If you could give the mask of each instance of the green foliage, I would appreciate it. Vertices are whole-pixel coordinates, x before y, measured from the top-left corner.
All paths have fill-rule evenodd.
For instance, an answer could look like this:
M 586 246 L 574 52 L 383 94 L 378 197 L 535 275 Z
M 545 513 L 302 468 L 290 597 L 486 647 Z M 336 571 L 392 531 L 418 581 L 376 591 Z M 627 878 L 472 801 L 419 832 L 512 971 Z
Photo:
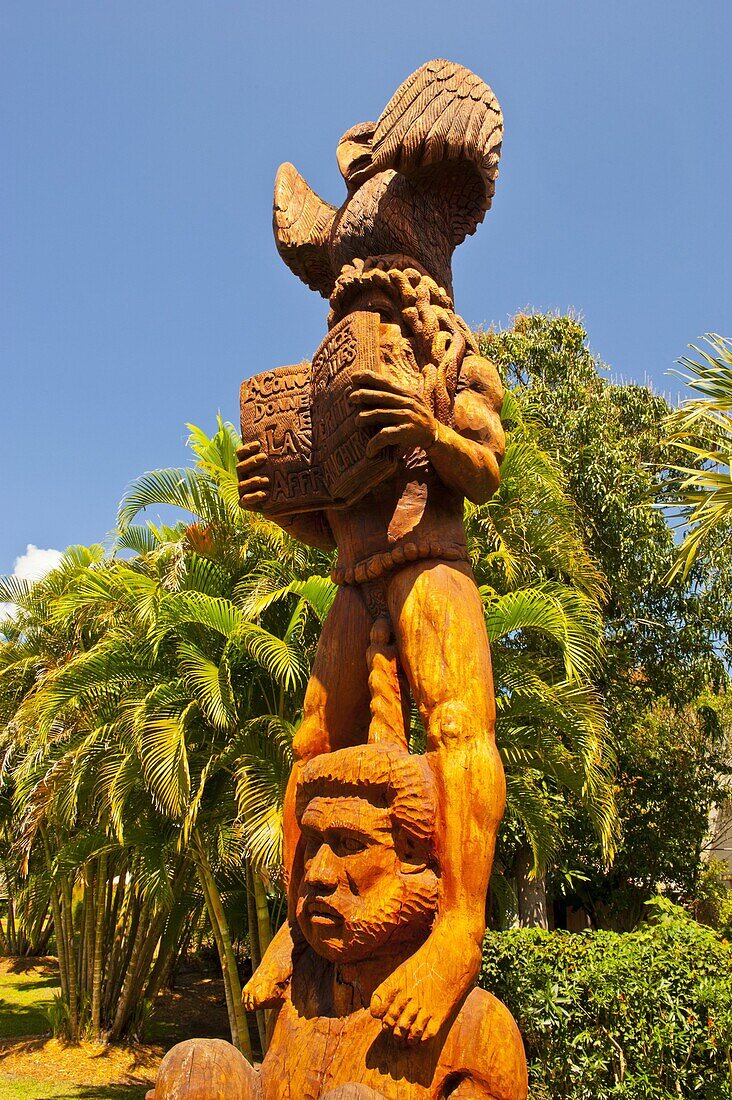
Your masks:
M 726 731 L 713 707 L 703 704 L 676 709 L 660 702 L 639 717 L 633 735 L 624 737 L 618 747 L 619 784 L 616 799 L 624 831 L 612 867 L 598 875 L 596 869 L 601 862 L 597 846 L 579 820 L 567 842 L 572 861 L 586 881 L 575 886 L 571 901 L 585 906 L 595 926 L 627 931 L 641 919 L 644 903 L 661 884 L 672 899 L 693 906 L 701 899 L 700 876 L 704 873 L 703 848 L 712 807 L 727 796 L 730 770 L 727 760 Z
M 665 695 L 675 704 L 692 701 L 709 683 L 727 682 L 723 651 L 732 621 L 732 564 L 710 547 L 710 553 L 699 561 L 685 583 L 663 583 L 675 557 L 674 535 L 663 512 L 651 505 L 671 501 L 673 486 L 661 473 L 677 462 L 678 454 L 665 440 L 670 409 L 664 398 L 641 384 L 619 384 L 602 377 L 608 369 L 591 354 L 583 325 L 574 317 L 536 314 L 516 316 L 513 329 L 481 335 L 482 351 L 492 358 L 537 426 L 538 442 L 564 471 L 588 547 L 606 577 L 610 589 L 604 610 L 607 663 L 598 685 L 614 713 L 614 726 L 634 717 L 641 705 Z
M 718 534 L 722 535 L 722 543 L 728 545 L 732 534 L 732 477 L 730 459 L 732 452 L 732 341 L 710 333 L 706 338 L 713 354 L 692 345 L 692 349 L 701 357 L 701 361 L 684 356 L 679 362 L 689 373 L 680 375 L 698 396 L 689 399 L 668 418 L 669 441 L 681 450 L 686 463 L 672 466 L 678 491 L 675 502 L 681 507 L 683 518 L 689 529 L 669 573 L 669 580 L 678 575 L 687 576 L 701 548 Z
M 720 696 L 729 681 L 729 640 L 732 623 L 732 559 L 724 551 L 724 524 L 706 542 L 689 573 L 666 581 L 676 554 L 674 533 L 666 518 L 676 487 L 669 470 L 680 454 L 667 441 L 670 410 L 665 399 L 645 386 L 608 381 L 605 368 L 589 350 L 585 329 L 575 317 L 536 314 L 517 316 L 511 329 L 481 335 L 482 350 L 492 358 L 512 389 L 511 395 L 533 426 L 533 440 L 563 474 L 581 541 L 603 573 L 607 584 L 602 626 L 606 658 L 594 674 L 594 684 L 607 710 L 617 760 L 616 793 L 622 835 L 614 868 L 610 873 L 588 825 L 585 809 L 570 798 L 565 810 L 565 860 L 554 868 L 550 884 L 554 892 L 567 893 L 567 872 L 575 882 L 568 892 L 601 924 L 632 926 L 659 881 L 665 881 L 677 899 L 693 899 L 709 808 L 723 792 L 725 721 L 715 718 Z
M 713 932 L 698 924 L 669 902 L 658 897 L 649 908 L 650 921 L 631 934 L 602 932 L 575 934 L 527 929 L 487 934 L 480 983 L 506 1003 L 516 1017 L 526 1045 L 533 1099 L 545 1100 L 675 1100 L 679 1097 L 697 1097 L 701 1100 L 728 1100 L 732 1094 L 732 949 Z
M 586 812 L 606 858 L 614 849 L 617 821 L 612 788 L 613 755 L 602 704 L 591 684 L 603 661 L 602 620 L 605 581 L 586 546 L 562 468 L 541 446 L 536 421 L 523 404 L 508 392 L 503 410 L 507 441 L 500 488 L 492 500 L 483 506 L 465 509 L 469 553 L 484 605 L 493 661 L 497 709 L 496 736 L 507 776 L 507 811 L 499 839 L 495 888 L 500 888 L 500 873 L 510 873 L 517 847 L 529 843 L 536 871 L 559 858 L 562 845 L 562 804 L 567 791 L 573 791 Z

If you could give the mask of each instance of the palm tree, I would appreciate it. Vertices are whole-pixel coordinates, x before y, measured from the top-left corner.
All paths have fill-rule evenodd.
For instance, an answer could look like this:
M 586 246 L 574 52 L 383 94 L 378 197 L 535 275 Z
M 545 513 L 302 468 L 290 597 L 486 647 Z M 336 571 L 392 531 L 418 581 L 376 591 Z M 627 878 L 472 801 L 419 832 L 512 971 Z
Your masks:
M 135 732 L 128 688 L 137 679 L 153 680 L 155 671 L 135 636 L 134 622 L 120 605 L 84 603 L 80 596 L 90 585 L 98 588 L 111 568 L 98 547 L 67 550 L 57 570 L 32 586 L 3 581 L 4 594 L 13 598 L 18 614 L 5 628 L 7 643 L 0 648 L 0 693 L 2 781 L 11 798 L 14 814 L 13 852 L 17 872 L 25 876 L 29 891 L 45 883 L 53 919 L 67 1032 L 74 1038 L 89 1027 L 97 1038 L 105 1031 L 114 1037 L 134 1027 L 144 1003 L 151 963 L 166 933 L 171 912 L 188 887 L 190 875 L 170 829 L 144 789 L 131 750 Z M 127 663 L 117 658 L 124 649 Z
M 546 866 L 560 854 L 564 790 L 573 793 L 584 803 L 607 858 L 612 858 L 618 827 L 612 781 L 614 756 L 601 702 L 592 685 L 604 659 L 602 605 L 605 594 L 605 580 L 587 550 L 561 468 L 539 445 L 540 431 L 527 408 L 508 392 L 502 412 L 508 435 L 500 490 L 488 504 L 467 510 L 467 529 L 473 566 L 484 602 L 494 664 L 497 701 L 497 739 L 507 777 L 507 812 L 502 834 L 513 841 L 498 848 L 510 854 L 519 897 L 519 915 L 524 923 L 546 923 L 543 877 Z
M 711 539 L 715 532 L 720 532 L 727 541 L 731 534 L 722 530 L 732 514 L 732 476 L 730 468 L 730 455 L 732 451 L 732 341 L 711 333 L 705 338 L 713 353 L 691 345 L 701 360 L 684 357 L 678 361 L 688 373 L 680 375 L 699 396 L 689 398 L 668 419 L 668 441 L 692 457 L 692 464 L 671 466 L 677 490 L 675 503 L 680 508 L 688 531 L 678 550 L 675 562 L 667 576 L 668 583 L 678 575 L 686 578 L 698 553 Z

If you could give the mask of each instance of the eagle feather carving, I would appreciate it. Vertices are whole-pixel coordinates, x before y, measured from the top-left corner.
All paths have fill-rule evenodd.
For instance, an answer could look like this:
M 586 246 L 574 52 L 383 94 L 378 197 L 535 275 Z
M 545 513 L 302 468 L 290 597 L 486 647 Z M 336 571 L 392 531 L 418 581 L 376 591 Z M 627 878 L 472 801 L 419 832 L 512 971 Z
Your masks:
M 349 192 L 339 209 L 321 199 L 291 164 L 282 164 L 276 176 L 273 224 L 278 251 L 289 268 L 310 287 L 329 298 L 341 268 L 356 258 L 366 259 L 386 255 L 403 255 L 416 261 L 451 294 L 452 290 L 451 259 L 454 249 L 477 228 L 491 204 L 498 170 L 503 127 L 500 107 L 490 88 L 469 69 L 443 59 L 425 63 L 399 87 L 376 123 L 362 123 L 349 130 L 338 143 L 337 158 Z

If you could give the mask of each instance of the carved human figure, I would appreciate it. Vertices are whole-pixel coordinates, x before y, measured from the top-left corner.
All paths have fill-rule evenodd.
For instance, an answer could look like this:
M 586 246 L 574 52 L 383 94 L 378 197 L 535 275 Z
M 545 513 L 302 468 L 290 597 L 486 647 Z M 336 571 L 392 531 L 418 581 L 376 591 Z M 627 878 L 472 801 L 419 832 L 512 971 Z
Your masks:
M 431 1100 L 481 1098 L 495 1100 L 525 1100 L 527 1089 L 526 1065 L 520 1035 L 507 1009 L 488 993 L 477 989 L 464 997 L 436 1035 L 416 1048 L 407 1044 L 411 1031 L 420 1029 L 419 1017 L 392 1031 L 371 1015 L 370 997 L 397 965 L 404 964 L 428 938 L 435 918 L 441 873 L 435 842 L 437 793 L 432 758 L 410 755 L 403 746 L 379 742 L 319 755 L 301 769 L 297 795 L 297 814 L 305 844 L 304 872 L 298 893 L 297 918 L 306 942 L 295 951 L 292 981 L 280 1005 L 269 1049 L 258 1074 L 242 1060 L 231 1066 L 228 1092 L 200 1092 L 211 1100 L 230 1095 L 246 1100 Z M 210 1075 L 207 1040 L 198 1040 L 197 1047 L 170 1054 L 149 1100 L 194 1100 L 199 1076 Z
M 439 1033 L 476 979 L 479 967 L 485 903 L 496 833 L 506 800 L 503 770 L 494 739 L 495 708 L 490 657 L 481 601 L 469 564 L 463 521 L 464 498 L 482 504 L 497 490 L 504 439 L 500 418 L 502 389 L 494 367 L 479 355 L 474 338 L 453 309 L 450 259 L 455 246 L 480 223 L 493 194 L 501 137 L 501 114 L 491 90 L 467 69 L 445 62 L 430 62 L 407 80 L 376 123 L 349 130 L 338 146 L 338 159 L 349 193 L 340 211 L 322 202 L 289 164 L 280 168 L 275 189 L 275 235 L 283 259 L 310 286 L 331 298 L 330 326 L 354 311 L 372 311 L 389 329 L 389 357 L 406 368 L 387 377 L 370 371 L 355 376 L 350 398 L 372 435 L 368 450 L 372 456 L 394 446 L 400 457 L 394 472 L 350 507 L 298 514 L 277 521 L 305 542 L 339 551 L 333 577 L 341 586 L 323 629 L 294 746 L 296 761 L 285 804 L 285 867 L 289 883 L 289 920 L 278 933 L 243 996 L 247 1009 L 274 1005 L 287 993 L 296 928 L 295 909 L 304 873 L 305 852 L 295 809 L 295 790 L 306 762 L 380 736 L 374 725 L 384 720 L 370 647 L 393 651 L 393 670 L 406 711 L 410 692 L 423 720 L 436 788 L 436 844 L 441 871 L 434 920 L 423 943 L 390 971 L 382 970 L 370 994 L 370 1010 L 394 1035 L 427 1042 Z M 255 442 L 242 447 L 238 469 L 241 505 L 251 509 L 266 508 L 268 484 L 262 472 L 267 457 Z

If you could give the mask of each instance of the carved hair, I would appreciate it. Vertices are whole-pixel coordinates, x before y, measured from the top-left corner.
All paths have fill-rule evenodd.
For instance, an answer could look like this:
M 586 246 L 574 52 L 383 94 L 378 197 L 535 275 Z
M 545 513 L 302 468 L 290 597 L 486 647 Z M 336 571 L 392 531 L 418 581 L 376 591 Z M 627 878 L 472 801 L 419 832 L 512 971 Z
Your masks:
M 297 787 L 296 816 L 301 819 L 310 801 L 316 797 L 361 796 L 373 803 L 382 805 L 388 810 L 393 825 L 419 841 L 432 841 L 436 818 L 436 801 L 432 773 L 424 756 L 410 754 L 398 746 L 386 743 L 376 743 L 350 747 L 322 754 L 312 759 L 303 767 Z
M 449 424 L 461 365 L 466 353 L 478 354 L 477 342 L 465 322 L 454 312 L 452 298 L 425 270 L 415 259 L 405 256 L 380 256 L 365 261 L 357 259 L 342 269 L 330 299 L 329 328 L 346 315 L 356 299 L 371 288 L 388 296 L 398 307 L 418 364 L 425 379 L 425 395 L 431 397 L 435 413 L 441 422 Z

